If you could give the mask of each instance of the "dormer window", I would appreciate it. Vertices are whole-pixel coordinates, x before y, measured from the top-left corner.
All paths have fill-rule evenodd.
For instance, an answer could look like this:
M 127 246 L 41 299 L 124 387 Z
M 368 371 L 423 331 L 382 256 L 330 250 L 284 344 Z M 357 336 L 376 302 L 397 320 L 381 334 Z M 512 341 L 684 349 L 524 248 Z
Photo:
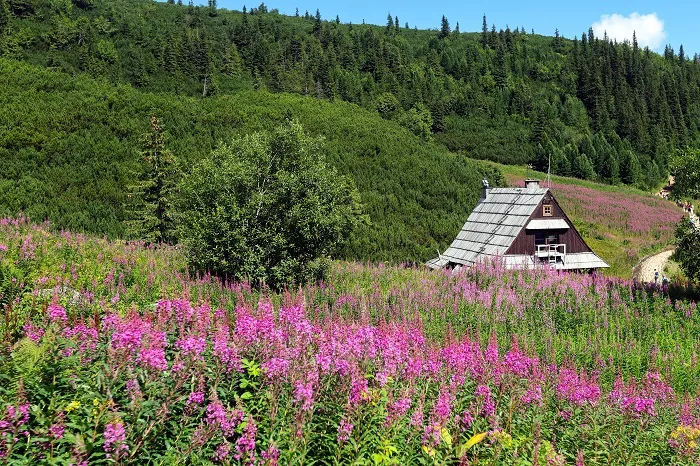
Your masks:
M 547 204 L 543 205 L 543 216 L 552 216 L 552 205 L 545 205 Z

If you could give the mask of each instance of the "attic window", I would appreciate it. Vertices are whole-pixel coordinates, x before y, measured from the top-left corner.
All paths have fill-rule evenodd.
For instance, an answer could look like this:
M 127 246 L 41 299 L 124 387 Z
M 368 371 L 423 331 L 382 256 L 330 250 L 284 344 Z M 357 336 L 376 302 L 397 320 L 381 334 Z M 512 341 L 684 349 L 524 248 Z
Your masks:
M 543 216 L 552 216 L 552 205 L 548 205 L 547 204 L 543 205 Z

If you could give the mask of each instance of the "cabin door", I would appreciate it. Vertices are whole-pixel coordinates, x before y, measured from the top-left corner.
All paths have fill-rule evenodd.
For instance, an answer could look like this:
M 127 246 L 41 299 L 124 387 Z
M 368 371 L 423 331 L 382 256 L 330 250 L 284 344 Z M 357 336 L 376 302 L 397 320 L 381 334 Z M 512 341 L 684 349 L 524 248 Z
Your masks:
M 535 231 L 535 244 L 536 246 L 540 245 L 559 244 L 559 235 L 555 233 L 544 231 Z

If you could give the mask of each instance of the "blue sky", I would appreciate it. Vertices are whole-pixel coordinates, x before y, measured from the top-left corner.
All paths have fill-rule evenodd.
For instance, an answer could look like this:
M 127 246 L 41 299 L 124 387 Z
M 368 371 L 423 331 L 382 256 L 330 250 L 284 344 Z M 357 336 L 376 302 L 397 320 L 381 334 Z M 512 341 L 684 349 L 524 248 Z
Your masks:
M 367 0 L 358 0 L 347 2 L 336 2 L 325 0 L 271 0 L 265 4 L 285 14 L 294 14 L 297 7 L 302 15 L 307 9 L 312 15 L 318 7 L 324 19 L 334 19 L 338 14 L 342 22 L 362 23 L 385 24 L 387 13 L 398 15 L 402 26 L 407 21 L 412 28 L 415 24 L 420 28 L 438 28 L 443 14 L 447 17 L 452 27 L 459 21 L 461 31 L 481 31 L 482 15 L 486 14 L 489 25 L 494 24 L 499 28 L 524 26 L 526 30 L 553 36 L 556 27 L 564 37 L 573 38 L 595 25 L 596 31 L 607 30 L 610 36 L 619 38 L 631 37 L 631 31 L 636 30 L 639 43 L 661 52 L 667 42 L 677 51 L 683 43 L 686 54 L 691 56 L 696 52 L 700 53 L 700 37 L 697 33 L 698 25 L 697 20 L 700 16 L 700 2 L 691 2 L 681 5 L 671 0 L 661 1 L 638 0 L 634 2 L 622 1 L 589 0 L 581 1 L 551 0 L 532 2 L 509 0 L 492 1 L 480 0 L 461 1 L 445 0 L 440 2 L 387 0 L 382 2 Z M 259 0 L 248 3 L 243 0 L 218 0 L 218 7 L 240 10 L 245 3 L 249 7 L 259 5 Z

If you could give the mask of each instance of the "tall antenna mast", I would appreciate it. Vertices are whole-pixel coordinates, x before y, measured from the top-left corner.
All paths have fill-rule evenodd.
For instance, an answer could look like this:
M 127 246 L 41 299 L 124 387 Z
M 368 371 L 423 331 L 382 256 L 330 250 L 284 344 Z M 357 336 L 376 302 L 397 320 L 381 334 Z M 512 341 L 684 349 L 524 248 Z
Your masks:
M 551 189 L 551 173 L 550 175 L 551 167 L 551 152 L 548 156 L 548 166 L 547 179 L 548 189 Z

